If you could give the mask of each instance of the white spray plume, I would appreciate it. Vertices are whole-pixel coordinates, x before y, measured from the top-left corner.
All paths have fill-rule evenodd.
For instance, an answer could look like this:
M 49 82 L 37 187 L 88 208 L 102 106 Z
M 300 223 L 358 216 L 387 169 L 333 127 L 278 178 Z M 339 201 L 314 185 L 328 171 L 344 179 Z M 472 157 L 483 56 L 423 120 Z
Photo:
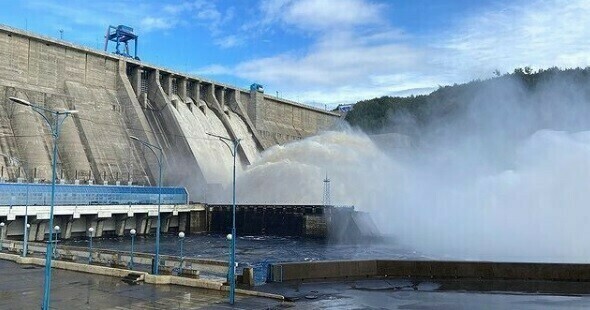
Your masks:
M 382 231 L 395 237 L 398 242 L 432 257 L 443 259 L 473 259 L 510 261 L 587 262 L 590 258 L 590 123 L 588 84 L 575 79 L 561 78 L 539 83 L 534 91 L 527 90 L 516 78 L 504 77 L 481 85 L 475 94 L 456 100 L 468 102 L 461 112 L 434 121 L 415 138 L 414 147 L 389 148 L 375 145 L 369 137 L 356 131 L 329 132 L 284 146 L 276 146 L 263 153 L 260 160 L 241 175 L 238 182 L 240 201 L 265 202 L 320 203 L 322 198 L 323 180 L 326 170 L 332 180 L 332 201 L 336 204 L 354 204 L 358 209 L 370 212 Z

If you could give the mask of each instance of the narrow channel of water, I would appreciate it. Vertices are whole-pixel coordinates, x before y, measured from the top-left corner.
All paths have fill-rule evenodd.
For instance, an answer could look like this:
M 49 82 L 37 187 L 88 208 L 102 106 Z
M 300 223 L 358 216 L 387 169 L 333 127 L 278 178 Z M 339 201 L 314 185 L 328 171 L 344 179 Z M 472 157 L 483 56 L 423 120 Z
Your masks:
M 299 261 L 372 259 L 417 259 L 426 258 L 413 251 L 397 246 L 391 242 L 376 242 L 360 244 L 335 244 L 320 240 L 307 239 L 298 237 L 252 236 L 241 236 L 236 242 L 236 259 L 241 266 L 254 266 L 257 283 L 264 283 L 268 263 Z M 229 242 L 225 239 L 225 235 L 213 234 L 186 236 L 184 243 L 184 256 L 191 257 L 224 260 L 228 260 L 229 250 Z M 125 237 L 97 238 L 93 239 L 93 247 L 98 248 L 130 251 L 130 236 Z M 179 238 L 175 235 L 162 235 L 160 242 L 160 253 L 167 255 L 179 255 Z M 135 251 L 150 253 L 154 253 L 155 240 L 154 236 L 140 236 L 136 238 Z M 86 239 L 64 241 L 65 245 L 84 246 L 88 245 Z

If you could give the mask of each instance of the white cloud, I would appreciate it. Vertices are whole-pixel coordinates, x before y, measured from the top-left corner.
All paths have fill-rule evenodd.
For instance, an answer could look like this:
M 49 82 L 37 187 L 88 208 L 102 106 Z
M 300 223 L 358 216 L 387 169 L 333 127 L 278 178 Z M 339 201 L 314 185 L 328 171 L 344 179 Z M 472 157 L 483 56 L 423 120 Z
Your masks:
M 494 6 L 485 8 L 451 24 L 456 26 L 444 29 L 434 29 L 428 36 L 416 37 L 387 23 L 382 5 L 363 0 L 327 1 L 304 0 L 300 1 L 280 0 L 263 3 L 260 8 L 265 14 L 264 24 L 279 23 L 290 31 L 297 29 L 305 33 L 311 31 L 314 42 L 304 50 L 288 51 L 276 55 L 251 59 L 237 64 L 231 71 L 245 79 L 258 81 L 266 85 L 266 89 L 272 92 L 277 88 L 285 96 L 310 103 L 316 102 L 335 104 L 389 94 L 400 94 L 411 88 L 418 93 L 443 85 L 490 77 L 495 69 L 510 73 L 515 67 L 531 66 L 535 68 L 556 66 L 565 67 L 590 66 L 590 44 L 587 39 L 590 35 L 590 2 L 583 0 L 540 0 L 501 7 Z
M 499 10 L 492 10 L 466 19 L 444 46 L 457 53 L 453 60 L 455 65 L 464 60 L 475 72 L 480 68 L 489 71 L 491 67 L 507 71 L 519 66 L 531 65 L 537 67 L 563 66 L 561 67 L 585 66 L 590 64 L 587 52 L 590 46 L 587 40 L 590 34 L 590 2 L 583 0 L 556 0 L 552 1 L 537 1 L 521 5 L 514 5 Z
M 282 22 L 289 26 L 294 26 L 306 30 L 312 30 L 323 31 L 327 29 L 340 29 L 355 26 L 376 24 L 383 21 L 381 10 L 386 6 L 363 0 L 304 0 L 292 1 L 279 0 L 277 1 L 262 2 L 261 9 L 265 16 L 264 20 L 267 22 L 277 20 Z
M 158 17 L 153 17 L 149 16 L 144 18 L 140 21 L 140 25 L 145 31 L 156 30 L 163 30 L 172 28 L 175 24 L 175 23 L 166 18 Z
M 220 47 L 225 49 L 233 47 L 238 46 L 244 43 L 243 39 L 238 35 L 231 35 L 223 37 L 222 37 L 215 40 L 214 41 L 215 44 Z
M 342 33 L 335 37 L 329 37 L 323 38 L 311 48 L 308 53 L 300 57 L 290 54 L 283 54 L 272 57 L 258 59 L 237 65 L 237 72 L 242 72 L 243 76 L 250 79 L 261 78 L 268 83 L 277 84 L 288 81 L 289 85 L 296 86 L 314 85 L 323 87 L 362 82 L 368 77 L 373 75 L 388 74 L 393 71 L 407 70 L 421 66 L 421 51 L 406 45 L 392 42 L 385 42 L 381 44 L 371 44 L 351 33 Z

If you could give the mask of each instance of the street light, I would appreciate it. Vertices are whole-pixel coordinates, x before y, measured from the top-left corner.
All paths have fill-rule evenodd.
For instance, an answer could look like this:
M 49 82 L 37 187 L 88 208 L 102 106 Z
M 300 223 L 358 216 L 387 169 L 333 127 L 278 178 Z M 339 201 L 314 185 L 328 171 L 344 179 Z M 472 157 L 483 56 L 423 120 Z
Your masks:
M 182 273 L 183 259 L 183 247 L 185 235 L 185 233 L 181 231 L 182 232 L 179 232 L 178 236 L 180 240 L 179 239 L 180 247 L 180 262 L 179 275 L 183 274 Z
M 91 264 L 92 260 L 92 244 L 94 228 L 92 227 L 91 226 L 88 230 L 89 234 L 89 251 L 88 264 Z
M 129 138 L 138 142 L 147 147 L 151 150 L 156 157 L 158 162 L 159 167 L 158 190 L 158 202 L 157 217 L 156 238 L 156 242 L 155 259 L 152 272 L 154 275 L 158 275 L 159 263 L 159 247 L 160 235 L 161 217 L 160 213 L 161 205 L 162 179 L 163 151 L 161 147 L 151 144 L 138 138 L 134 136 L 129 136 Z M 158 150 L 159 154 L 154 150 L 154 149 Z
M 236 161 L 237 149 L 240 144 L 241 139 L 232 139 L 225 137 L 213 134 L 207 132 L 206 134 L 210 136 L 218 138 L 228 146 L 233 157 L 233 171 L 232 194 L 232 224 L 230 258 L 230 292 L 229 301 L 233 306 L 235 299 L 235 290 L 236 286 L 235 279 L 235 263 L 236 233 Z M 233 149 L 228 143 L 230 141 L 233 145 Z
M 134 254 L 134 239 L 136 234 L 136 230 L 135 229 L 131 229 L 130 231 L 131 237 L 131 247 L 130 264 L 130 270 L 133 270 L 134 264 L 133 258 Z
M 0 222 L 0 253 L 3 249 L 3 244 L 4 230 L 5 224 L 4 222 Z
M 27 162 L 20 161 L 18 158 L 4 154 L 0 153 L 0 155 L 8 159 L 11 163 L 16 163 L 19 167 L 19 172 L 24 163 L 23 171 L 26 178 L 26 187 L 25 210 L 24 229 L 23 244 L 23 248 L 22 257 L 26 257 L 28 250 L 28 229 L 27 225 L 30 227 L 28 223 L 28 215 L 29 193 L 29 189 L 28 166 Z
M 70 115 L 78 113 L 76 110 L 61 110 L 61 111 L 44 108 L 44 107 L 32 104 L 26 100 L 14 97 L 9 97 L 9 99 L 15 103 L 25 106 L 31 107 L 33 111 L 39 114 L 46 121 L 52 132 L 53 144 L 52 169 L 51 192 L 49 222 L 49 239 L 47 243 L 45 267 L 44 286 L 44 291 L 42 307 L 43 310 L 48 310 L 50 301 L 51 277 L 52 243 L 55 197 L 55 182 L 57 175 L 56 171 L 57 161 L 57 144 L 61 127 L 66 118 Z M 44 113 L 50 113 L 53 117 L 53 123 Z
M 23 250 L 24 254 L 23 257 L 26 257 L 26 254 L 28 254 L 28 238 L 25 238 L 26 242 L 25 242 Z M 30 230 L 31 225 L 28 222 L 26 225 L 25 232 L 27 233 L 27 237 Z
M 235 274 L 235 269 L 232 267 L 235 266 L 230 264 L 228 267 L 228 275 L 227 275 L 229 284 L 230 283 L 234 281 L 230 279 L 234 278 L 233 277 L 232 275 Z M 231 260 L 232 252 L 231 252 L 233 241 L 232 243 L 233 238 L 232 234 L 227 234 L 226 237 L 227 241 L 228 239 L 230 254 L 230 262 Z
M 58 257 L 57 253 L 58 237 L 59 232 L 61 227 L 56 225 L 54 228 L 55 234 L 55 247 L 53 249 L 54 256 Z

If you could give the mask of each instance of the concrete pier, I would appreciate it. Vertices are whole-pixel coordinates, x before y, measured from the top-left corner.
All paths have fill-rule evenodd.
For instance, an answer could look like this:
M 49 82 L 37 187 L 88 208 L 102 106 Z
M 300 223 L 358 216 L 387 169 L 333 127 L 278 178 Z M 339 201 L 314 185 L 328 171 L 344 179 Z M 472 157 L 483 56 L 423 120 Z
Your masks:
M 371 223 L 362 223 L 355 219 L 359 218 L 359 212 L 354 211 L 354 207 L 340 207 L 317 205 L 259 205 L 241 204 L 236 206 L 236 229 L 240 234 L 255 235 L 302 236 L 313 238 L 336 238 L 344 241 L 375 237 L 376 233 L 374 226 L 368 229 L 364 227 L 358 227 L 358 225 L 371 225 Z M 205 208 L 204 214 L 191 212 L 191 228 L 196 227 L 197 231 L 203 231 L 224 233 L 231 230 L 232 214 L 232 205 L 209 204 Z
M 317 205 L 237 205 L 236 224 L 238 233 L 244 235 L 260 235 L 301 236 L 313 238 L 335 238 L 344 241 L 375 237 L 376 232 L 366 228 L 367 224 L 359 220 L 363 214 L 355 211 L 353 207 L 340 207 Z M 146 235 L 155 233 L 157 220 L 157 205 L 92 205 L 90 206 L 55 206 L 54 224 L 61 227 L 59 239 L 67 239 L 87 236 L 90 226 L 94 229 L 93 237 L 119 236 L 128 235 L 131 229 L 135 229 L 138 235 Z M 204 233 L 228 233 L 231 229 L 231 205 L 186 204 L 188 205 L 161 205 L 161 233 L 172 233 L 182 231 L 195 234 Z M 49 213 L 49 206 L 29 206 L 28 212 L 30 226 L 29 241 L 42 241 L 47 238 Z M 24 220 L 24 206 L 14 206 L 10 208 L 0 208 L 0 221 L 6 221 L 4 233 L 8 239 L 20 239 L 23 234 Z

